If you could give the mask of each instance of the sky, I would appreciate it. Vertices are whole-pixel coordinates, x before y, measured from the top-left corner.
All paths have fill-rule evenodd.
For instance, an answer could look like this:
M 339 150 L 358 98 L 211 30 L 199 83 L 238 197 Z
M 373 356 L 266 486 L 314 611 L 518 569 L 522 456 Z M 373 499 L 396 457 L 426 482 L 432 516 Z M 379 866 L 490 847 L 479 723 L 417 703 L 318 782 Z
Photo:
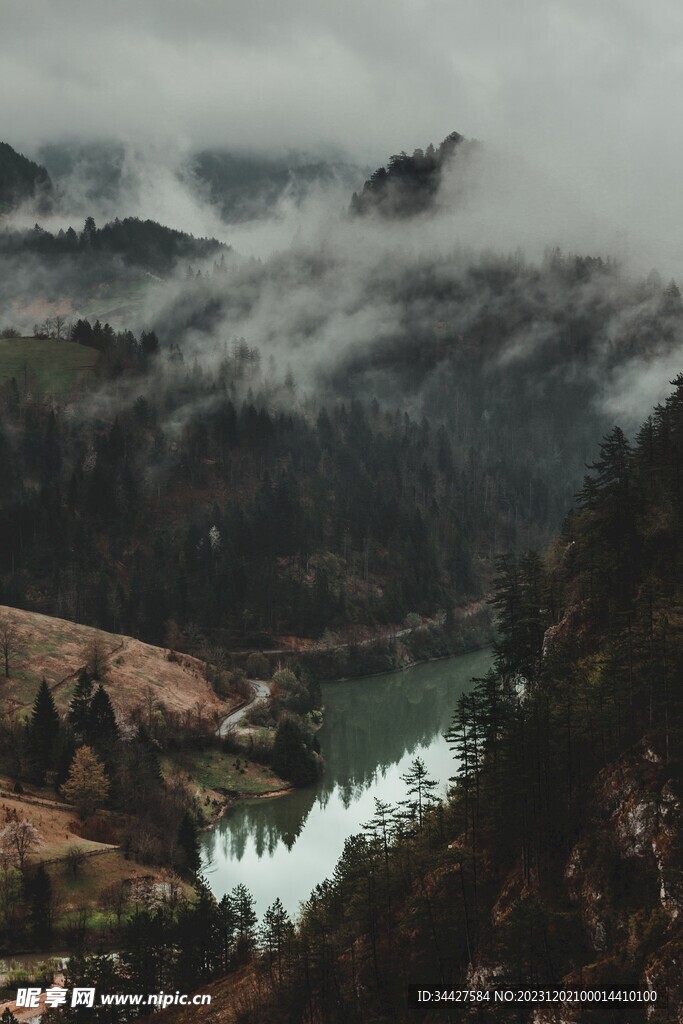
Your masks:
M 220 142 L 238 146 L 338 146 L 372 160 L 401 148 L 441 139 L 454 128 L 469 136 L 559 147 L 584 162 L 584 150 L 597 147 L 596 159 L 609 149 L 614 162 L 655 141 L 668 152 L 674 145 L 671 117 L 676 118 L 683 81 L 683 9 L 669 0 L 646 5 L 630 0 L 458 0 L 182 0 L 58 0 L 0 0 L 0 90 L 13 101 L 3 107 L 2 132 L 17 143 L 67 135 L 178 138 L 191 145 Z

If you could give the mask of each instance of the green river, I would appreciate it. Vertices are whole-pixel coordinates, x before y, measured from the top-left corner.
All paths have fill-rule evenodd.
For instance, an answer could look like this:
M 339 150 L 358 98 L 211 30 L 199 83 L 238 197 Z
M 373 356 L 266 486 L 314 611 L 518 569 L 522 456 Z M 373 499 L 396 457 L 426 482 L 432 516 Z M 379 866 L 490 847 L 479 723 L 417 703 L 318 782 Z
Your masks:
M 347 836 L 360 831 L 362 824 L 373 817 L 375 796 L 393 805 L 407 796 L 401 778 L 415 757 L 422 757 L 432 778 L 438 779 L 444 792 L 456 766 L 442 734 L 447 730 L 458 696 L 470 687 L 472 678 L 485 674 L 492 662 L 490 648 L 466 655 L 418 665 L 404 671 L 322 686 L 326 719 L 318 737 L 325 760 L 325 775 L 316 786 L 297 790 L 281 797 L 239 802 L 203 839 L 203 872 L 218 899 L 238 883 L 244 883 L 254 895 L 259 916 L 278 896 L 293 915 L 314 886 L 332 873 Z

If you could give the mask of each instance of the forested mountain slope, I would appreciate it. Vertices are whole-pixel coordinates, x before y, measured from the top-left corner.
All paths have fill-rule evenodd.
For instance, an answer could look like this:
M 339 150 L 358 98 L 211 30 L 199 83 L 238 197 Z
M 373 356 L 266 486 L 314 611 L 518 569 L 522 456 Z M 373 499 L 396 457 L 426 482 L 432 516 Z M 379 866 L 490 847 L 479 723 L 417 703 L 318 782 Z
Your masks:
M 7 142 L 0 142 L 0 214 L 8 211 L 25 200 L 36 200 L 41 208 L 47 209 L 53 196 L 53 186 L 46 168 L 30 160 L 16 151 Z
M 475 458 L 465 464 L 454 458 L 447 432 L 439 426 L 358 402 L 305 407 L 296 399 L 293 381 L 263 374 L 258 351 L 241 344 L 225 350 L 209 371 L 185 364 L 178 349 L 164 357 L 155 334 L 134 335 L 77 322 L 73 335 L 100 350 L 100 386 L 77 395 L 62 409 L 12 380 L 0 390 L 3 471 L 0 487 L 0 577 L 4 600 L 163 644 L 171 621 L 189 636 L 200 631 L 228 644 L 254 633 L 290 633 L 313 636 L 354 623 L 399 623 L 408 612 L 446 611 L 481 594 L 494 533 L 513 528 L 507 509 L 490 500 Z
M 186 280 L 157 307 L 153 324 L 163 344 L 184 346 L 190 334 L 195 351 L 209 355 L 223 337 L 243 337 L 260 349 L 265 367 L 271 358 L 290 366 L 300 394 L 312 393 L 330 401 L 377 400 L 384 409 L 406 408 L 413 417 L 444 425 L 458 463 L 471 463 L 492 503 L 505 506 L 514 526 L 494 538 L 495 550 L 519 549 L 549 538 L 571 502 L 594 443 L 614 423 L 614 408 L 633 406 L 633 380 L 654 378 L 644 373 L 645 364 L 670 363 L 683 341 L 683 309 L 677 285 L 663 283 L 655 274 L 632 280 L 612 261 L 552 252 L 538 265 L 519 256 L 472 258 L 466 254 L 362 249 L 367 237 L 354 235 L 343 245 L 302 245 L 263 261 L 235 262 L 228 271 Z M 430 237 L 430 224 L 421 222 L 415 237 Z
M 336 157 L 318 157 L 294 153 L 280 156 L 231 151 L 226 149 L 204 149 L 192 155 L 190 162 L 191 178 L 219 210 L 224 220 L 230 223 L 266 218 L 276 213 L 278 204 L 285 200 L 301 203 L 313 190 L 320 190 L 337 182 L 349 188 L 364 175 L 363 169 Z
M 0 255 L 7 257 L 21 255 L 67 259 L 80 264 L 73 269 L 86 269 L 87 261 L 98 260 L 102 269 L 107 259 L 120 259 L 124 264 L 137 266 L 159 273 L 169 273 L 178 260 L 197 261 L 227 252 L 228 248 L 214 239 L 197 239 L 188 234 L 151 221 L 132 217 L 112 221 L 98 229 L 92 217 L 88 217 L 81 232 L 76 232 L 72 226 L 55 234 L 36 225 L 32 230 L 7 230 L 0 232 Z

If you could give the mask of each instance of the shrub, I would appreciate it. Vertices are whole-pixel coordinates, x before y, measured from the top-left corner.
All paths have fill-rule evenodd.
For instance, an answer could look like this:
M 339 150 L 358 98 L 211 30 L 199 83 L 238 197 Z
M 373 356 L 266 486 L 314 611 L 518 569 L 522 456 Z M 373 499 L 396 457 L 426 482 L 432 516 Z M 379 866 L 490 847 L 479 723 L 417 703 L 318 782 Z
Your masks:
M 271 675 L 270 663 L 266 655 L 259 652 L 252 652 L 247 658 L 245 667 L 247 676 L 251 678 L 262 679 L 269 679 Z
M 319 777 L 322 766 L 321 759 L 312 748 L 313 737 L 310 729 L 298 716 L 286 715 L 280 720 L 274 742 L 272 756 L 272 765 L 277 774 L 297 785 L 305 785 L 313 782 Z
M 234 675 L 232 672 L 226 670 L 219 673 L 212 681 L 212 685 L 215 693 L 223 698 L 231 695 L 235 692 Z
M 272 680 L 277 689 L 286 692 L 296 687 L 298 683 L 296 675 L 289 669 L 281 669 L 274 673 Z
M 275 723 L 271 706 L 269 701 L 264 701 L 255 705 L 246 715 L 249 724 L 256 726 L 272 727 Z

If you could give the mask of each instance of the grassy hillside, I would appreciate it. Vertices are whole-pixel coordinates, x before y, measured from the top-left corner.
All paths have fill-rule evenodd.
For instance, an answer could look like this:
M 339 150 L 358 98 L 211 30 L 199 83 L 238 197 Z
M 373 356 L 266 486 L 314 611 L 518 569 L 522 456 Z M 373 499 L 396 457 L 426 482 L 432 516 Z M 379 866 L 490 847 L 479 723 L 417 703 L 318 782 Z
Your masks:
M 75 383 L 92 373 L 99 355 L 95 349 L 70 342 L 31 338 L 0 339 L 0 385 L 14 378 L 20 384 L 25 381 L 45 391 L 59 393 L 66 391 Z
M 10 679 L 4 678 L 4 664 L 0 687 L 0 700 L 28 712 L 42 677 L 46 677 L 59 711 L 66 711 L 80 670 L 92 656 L 93 643 L 98 645 L 101 662 L 100 672 L 115 708 L 129 709 L 150 699 L 164 703 L 171 711 L 200 711 L 205 715 L 227 713 L 226 704 L 217 697 L 205 677 L 203 661 L 184 655 L 176 655 L 169 661 L 169 652 L 128 637 L 104 632 L 62 619 L 0 606 L 0 624 L 8 622 L 14 625 L 17 636 L 13 645 L 15 653 L 10 662 Z

